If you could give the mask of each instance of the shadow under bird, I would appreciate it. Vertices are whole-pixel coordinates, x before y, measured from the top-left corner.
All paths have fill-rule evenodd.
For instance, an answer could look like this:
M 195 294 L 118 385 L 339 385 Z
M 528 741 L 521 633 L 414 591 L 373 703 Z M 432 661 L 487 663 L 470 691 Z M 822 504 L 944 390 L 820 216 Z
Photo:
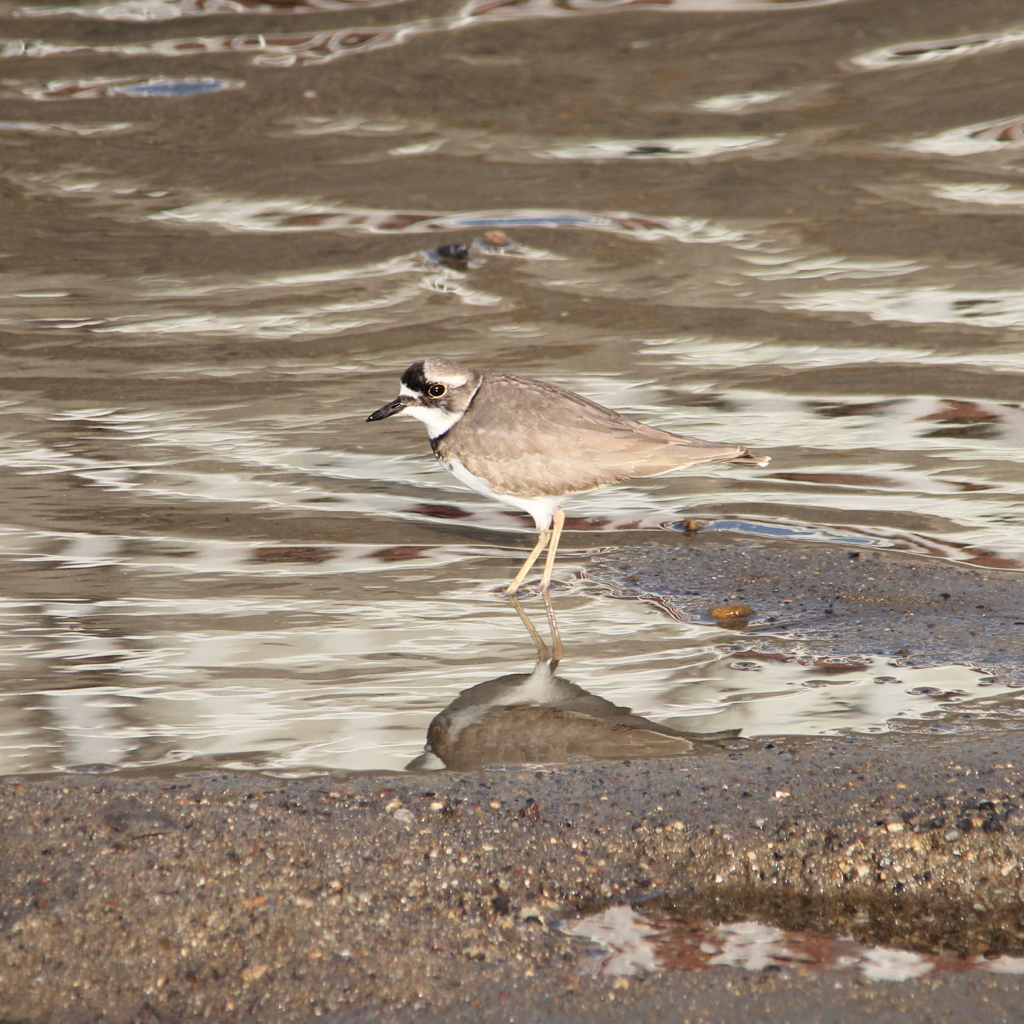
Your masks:
M 469 488 L 530 513 L 539 532 L 538 540 L 505 592 L 514 595 L 542 552 L 547 548 L 541 590 L 549 590 L 555 557 L 565 518 L 560 505 L 567 496 L 630 480 L 713 463 L 726 462 L 758 466 L 768 465 L 769 457 L 755 455 L 742 445 L 711 442 L 681 435 L 641 423 L 554 384 L 512 374 L 480 372 L 448 359 L 434 357 L 413 363 L 402 375 L 398 397 L 369 415 L 368 422 L 407 413 L 425 424 L 436 459 L 457 479 Z

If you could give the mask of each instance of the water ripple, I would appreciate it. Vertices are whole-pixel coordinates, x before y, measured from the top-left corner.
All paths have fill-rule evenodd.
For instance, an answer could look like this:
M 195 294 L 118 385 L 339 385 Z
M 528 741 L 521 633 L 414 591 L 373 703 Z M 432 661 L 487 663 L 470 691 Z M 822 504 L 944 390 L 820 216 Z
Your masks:
M 151 215 L 153 220 L 246 232 L 335 231 L 353 231 L 361 233 L 426 233 L 468 229 L 541 227 L 546 228 L 580 228 L 626 235 L 643 240 L 669 239 L 691 243 L 731 243 L 747 239 L 747 233 L 694 218 L 645 216 L 631 213 L 592 213 L 576 210 L 546 209 L 519 209 L 453 213 L 442 213 L 352 208 L 283 200 L 247 200 L 222 198 L 209 200 Z
M 924 270 L 923 264 L 908 260 L 858 260 L 840 256 L 799 256 L 788 254 L 767 255 L 753 254 L 743 258 L 758 268 L 744 272 L 749 276 L 764 280 L 831 279 L 868 279 L 900 276 Z
M 900 289 L 858 289 L 827 291 L 788 297 L 784 302 L 789 308 L 817 312 L 861 312 L 876 320 L 887 320 L 914 323 L 944 323 L 986 328 L 1006 327 L 1024 329 L 1024 291 L 967 291 L 941 287 L 921 287 Z
M 49 58 L 79 54 L 133 56 L 182 57 L 232 53 L 252 55 L 252 64 L 263 67 L 296 67 L 326 64 L 353 50 L 365 51 L 379 47 L 393 45 L 411 33 L 425 31 L 424 25 L 374 29 L 346 29 L 308 33 L 284 34 L 267 34 L 261 33 L 232 36 L 193 37 L 158 41 L 150 43 L 123 43 L 108 45 L 64 44 L 38 40 L 9 40 L 0 45 L 0 58 Z
M 48 123 L 28 121 L 0 121 L 0 132 L 23 132 L 41 135 L 72 136 L 87 136 L 117 133 L 132 130 L 135 126 L 130 122 L 115 122 L 103 124 Z
M 734 10 L 779 10 L 828 5 L 849 0 L 653 0 L 649 4 L 632 0 L 475 0 L 455 16 L 420 20 L 382 27 L 351 27 L 328 31 L 288 34 L 257 34 L 215 37 L 196 37 L 147 43 L 128 43 L 108 45 L 64 44 L 40 40 L 9 40 L 0 45 L 0 57 L 49 57 L 79 53 L 177 57 L 199 54 L 224 53 L 252 53 L 251 62 L 256 66 L 285 68 L 328 64 L 347 54 L 399 45 L 425 33 L 446 32 L 487 21 L 528 20 L 607 11 L 647 9 L 661 11 Z
M 717 136 L 713 137 L 696 137 L 619 140 L 604 140 L 563 146 L 540 152 L 540 156 L 577 160 L 636 159 L 699 159 L 772 145 L 776 140 L 762 136 Z
M 750 109 L 766 105 L 791 95 L 788 91 L 754 91 L 744 93 L 726 94 L 705 99 L 694 103 L 695 108 L 713 113 L 736 114 L 746 113 Z
M 356 117 L 309 116 L 295 120 L 287 129 L 289 133 L 302 136 L 342 135 L 384 141 L 388 148 L 351 158 L 354 163 L 381 159 L 387 156 L 405 158 L 436 154 L 483 159 L 489 162 L 531 162 L 555 160 L 697 160 L 726 155 L 734 155 L 778 145 L 780 138 L 760 135 L 682 136 L 676 137 L 583 139 L 568 137 L 540 140 L 535 136 L 504 134 L 492 130 L 478 131 L 423 122 L 376 122 Z M 412 137 L 410 141 L 394 146 L 399 136 Z
M 1024 146 L 1024 114 L 1013 117 L 948 129 L 936 135 L 917 139 L 901 145 L 907 150 L 927 154 L 938 154 L 956 156 L 1000 151 Z
M 54 81 L 41 86 L 22 89 L 24 96 L 37 100 L 92 99 L 114 96 L 141 97 L 165 97 L 172 98 L 190 96 L 243 88 L 245 83 L 237 80 L 187 76 L 182 78 L 131 76 L 127 77 Z
M 953 184 L 945 184 L 933 187 L 932 193 L 936 198 L 963 203 L 1002 207 L 1024 207 L 1024 188 L 1010 186 L 1006 184 L 985 182 L 979 183 L 964 182 Z
M 110 21 L 147 22 L 167 21 L 183 18 L 230 14 L 273 14 L 347 10 L 380 6 L 401 2 L 403 0 L 276 0 L 272 3 L 265 3 L 260 0 L 124 0 L 108 4 L 72 6 L 26 6 L 12 11 L 12 17 L 37 18 L 67 17 Z
M 256 0 L 123 0 L 114 3 L 73 6 L 28 5 L 11 11 L 13 17 L 30 18 L 69 17 L 96 20 L 136 22 L 153 22 L 224 14 L 281 14 L 364 9 L 395 4 L 404 0 L 276 0 L 272 4 Z M 485 0 L 471 5 L 468 11 L 469 16 L 542 17 L 640 7 L 645 9 L 687 11 L 752 10 L 778 9 L 782 7 L 811 7 L 837 3 L 845 0 L 650 0 L 644 4 L 632 0 L 541 0 L 528 5 L 520 0 Z M 519 10 L 507 10 L 513 5 Z
M 469 17 L 531 18 L 536 17 L 559 17 L 573 14 L 603 12 L 611 10 L 702 11 L 753 11 L 799 9 L 833 5 L 847 0 L 473 0 L 466 9 Z
M 872 70 L 887 69 L 962 58 L 984 53 L 994 52 L 1024 45 L 1024 28 L 1015 26 L 997 32 L 968 35 L 944 39 L 899 44 L 879 48 L 852 58 L 851 63 L 858 67 Z

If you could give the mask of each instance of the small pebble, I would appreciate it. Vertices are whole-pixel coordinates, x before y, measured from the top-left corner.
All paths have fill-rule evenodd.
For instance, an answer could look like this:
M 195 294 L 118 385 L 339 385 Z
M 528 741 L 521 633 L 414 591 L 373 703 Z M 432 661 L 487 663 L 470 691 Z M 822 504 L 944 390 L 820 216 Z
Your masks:
M 750 606 L 743 604 L 726 604 L 712 607 L 709 612 L 710 617 L 718 619 L 743 619 L 748 618 L 753 614 L 753 610 Z
M 463 243 L 445 243 L 437 247 L 436 252 L 438 257 L 443 260 L 464 261 L 468 259 L 469 253 L 469 249 L 467 245 Z
M 528 799 L 523 807 L 519 811 L 519 816 L 527 820 L 536 821 L 540 819 L 540 806 L 532 799 Z

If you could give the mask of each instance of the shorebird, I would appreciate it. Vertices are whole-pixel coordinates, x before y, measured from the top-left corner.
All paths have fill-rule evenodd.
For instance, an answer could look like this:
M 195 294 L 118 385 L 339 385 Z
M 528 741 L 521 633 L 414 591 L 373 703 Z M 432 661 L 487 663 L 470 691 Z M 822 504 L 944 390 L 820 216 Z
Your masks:
M 402 375 L 398 397 L 370 414 L 367 422 L 407 413 L 425 424 L 435 458 L 459 481 L 473 490 L 530 513 L 538 531 L 538 540 L 505 592 L 514 595 L 540 555 L 548 549 L 540 587 L 545 592 L 549 590 L 557 548 L 566 517 L 560 505 L 565 497 L 625 481 L 722 461 L 764 467 L 770 458 L 753 454 L 743 445 L 710 442 L 669 432 L 634 420 L 556 385 L 514 374 L 478 371 L 446 358 L 432 357 L 413 363 Z
M 489 680 L 464 690 L 430 722 L 424 752 L 405 767 L 417 770 L 434 770 L 446 767 L 460 772 L 497 764 L 564 762 L 580 756 L 608 758 L 677 756 L 695 748 L 694 740 L 674 728 L 643 718 L 555 674 L 564 653 L 548 591 L 542 593 L 553 643 L 550 650 L 515 595 L 509 598 L 536 647 L 537 662 L 531 673 L 512 674 Z

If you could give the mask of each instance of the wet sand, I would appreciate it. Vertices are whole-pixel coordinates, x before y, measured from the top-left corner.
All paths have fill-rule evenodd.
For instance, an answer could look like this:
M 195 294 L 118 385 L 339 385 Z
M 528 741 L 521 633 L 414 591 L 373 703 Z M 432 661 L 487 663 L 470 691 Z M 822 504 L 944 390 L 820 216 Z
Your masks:
M 9 779 L 0 792 L 7 827 L 0 856 L 0 1017 L 21 1021 L 166 1021 L 203 1017 L 220 1021 L 589 1020 L 779 1020 L 1020 1020 L 1018 977 L 938 971 L 912 981 L 868 983 L 845 974 L 804 970 L 663 972 L 619 980 L 586 974 L 589 944 L 558 931 L 558 924 L 609 905 L 669 895 L 693 917 L 762 920 L 852 934 L 862 942 L 964 956 L 1024 952 L 1024 787 L 1019 730 L 1009 726 L 936 736 L 924 726 L 899 735 L 751 741 L 672 759 L 489 771 L 284 780 L 203 772 L 131 779 L 84 775 Z M 889 650 L 864 630 L 913 609 L 915 656 L 975 636 L 962 654 L 1019 676 L 1022 645 L 995 644 L 1020 606 L 1020 576 L 957 568 L 941 562 L 762 544 L 726 544 L 699 536 L 672 550 L 637 549 L 629 570 L 649 596 L 656 562 L 673 573 L 713 555 L 723 598 L 744 598 L 763 608 L 783 555 L 791 571 L 785 591 L 803 594 L 798 610 L 815 621 L 815 638 L 837 650 Z M 843 638 L 843 610 L 870 580 L 874 612 L 856 619 L 852 636 Z M 804 566 L 833 598 L 829 632 L 812 615 L 816 591 L 800 582 Z M 768 584 L 748 571 L 753 552 Z M 673 601 L 690 585 L 678 574 Z M 916 611 L 942 616 L 934 629 Z M 951 597 L 927 597 L 935 584 Z
M 6 821 L 0 870 L 4 925 L 0 945 L 0 1016 L 8 1020 L 63 1022 L 210 1019 L 226 1021 L 387 1020 L 677 1020 L 682 999 L 693 1022 L 762 1013 L 774 1019 L 919 1020 L 1018 1020 L 1020 981 L 1013 977 L 937 973 L 915 981 L 866 983 L 841 974 L 720 968 L 689 974 L 653 974 L 623 982 L 583 975 L 588 945 L 554 930 L 551 923 L 614 902 L 666 893 L 683 893 L 697 916 L 770 917 L 781 893 L 800 894 L 868 911 L 873 940 L 967 954 L 1021 951 L 1024 887 L 1024 790 L 1019 733 L 1001 731 L 949 737 L 897 736 L 758 743 L 748 750 L 660 761 L 480 773 L 285 782 L 236 776 L 123 780 L 79 776 L 9 782 L 0 792 Z M 934 921 L 927 932 L 912 900 L 924 894 Z
M 798 646 L 802 652 L 844 656 L 877 655 L 897 659 L 901 665 L 967 664 L 1006 680 L 1024 680 L 1024 578 L 1019 573 L 950 564 L 943 560 L 842 545 L 810 545 L 781 540 L 755 539 L 740 541 L 721 533 L 698 532 L 667 545 L 617 549 L 588 570 L 588 575 L 625 595 L 652 598 L 676 616 L 691 621 L 711 621 L 715 608 L 745 608 L 750 614 L 733 621 L 753 651 L 781 657 Z

